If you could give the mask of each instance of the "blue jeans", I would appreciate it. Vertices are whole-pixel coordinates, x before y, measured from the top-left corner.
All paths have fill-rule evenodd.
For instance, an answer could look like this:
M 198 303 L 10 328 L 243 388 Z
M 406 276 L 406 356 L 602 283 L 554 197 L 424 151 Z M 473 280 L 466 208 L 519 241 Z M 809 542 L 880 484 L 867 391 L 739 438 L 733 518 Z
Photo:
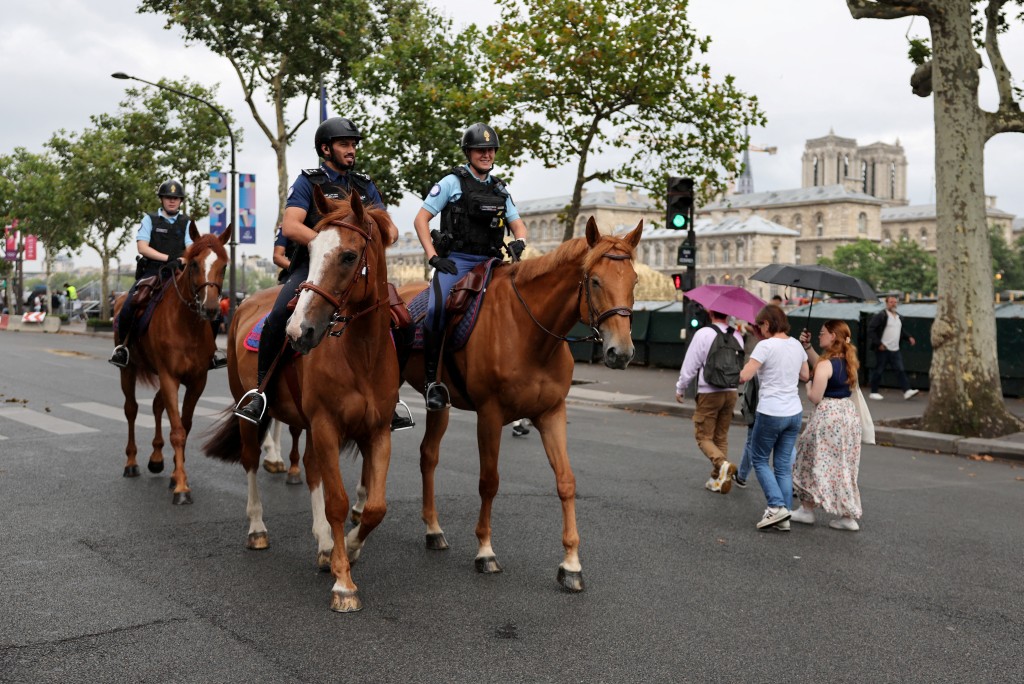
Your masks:
M 896 373 L 900 387 L 905 393 L 910 387 L 909 379 L 905 371 L 902 357 L 900 351 L 878 350 L 875 352 L 877 364 L 870 377 L 871 393 L 877 393 L 884 372 L 887 366 L 891 366 Z
M 453 252 L 447 256 L 455 263 L 458 270 L 456 274 L 451 274 L 435 271 L 428 293 L 428 304 L 425 325 L 427 329 L 435 331 L 443 331 L 447 321 L 445 306 L 451 288 L 463 277 L 479 264 L 488 260 L 492 257 Z
M 740 480 L 746 481 L 752 469 L 751 446 L 754 429 L 757 419 L 755 414 L 754 422 L 749 425 L 744 449 L 736 476 Z
M 784 507 L 789 508 L 792 504 L 793 492 L 792 473 L 794 449 L 802 421 L 802 412 L 791 416 L 774 416 L 758 413 L 750 439 L 751 447 L 751 460 L 759 482 L 766 497 L 768 506 L 772 508 Z M 773 462 L 769 466 L 769 456 Z

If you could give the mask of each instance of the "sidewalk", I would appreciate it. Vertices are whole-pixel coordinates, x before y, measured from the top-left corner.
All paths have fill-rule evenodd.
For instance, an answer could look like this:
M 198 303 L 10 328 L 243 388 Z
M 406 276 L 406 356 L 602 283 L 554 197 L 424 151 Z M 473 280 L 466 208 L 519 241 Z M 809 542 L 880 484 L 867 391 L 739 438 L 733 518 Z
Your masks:
M 574 369 L 574 384 L 569 393 L 569 402 L 606 405 L 626 410 L 691 418 L 695 403 L 689 398 L 683 405 L 675 401 L 675 383 L 678 377 L 678 370 L 632 366 L 623 371 L 610 369 L 599 363 L 589 364 L 580 361 Z M 924 390 L 910 400 L 904 400 L 901 392 L 895 389 L 882 389 L 883 401 L 868 401 L 876 426 L 876 444 L 966 456 L 981 455 L 1024 461 L 1024 431 L 995 439 L 964 438 L 954 435 L 893 427 L 879 422 L 897 424 L 901 419 L 921 417 L 927 405 L 928 395 Z M 1010 411 L 1024 420 L 1024 400 L 1017 398 L 1004 398 Z M 805 417 L 815 409 L 802 392 Z M 737 410 L 734 422 L 738 425 L 745 425 Z

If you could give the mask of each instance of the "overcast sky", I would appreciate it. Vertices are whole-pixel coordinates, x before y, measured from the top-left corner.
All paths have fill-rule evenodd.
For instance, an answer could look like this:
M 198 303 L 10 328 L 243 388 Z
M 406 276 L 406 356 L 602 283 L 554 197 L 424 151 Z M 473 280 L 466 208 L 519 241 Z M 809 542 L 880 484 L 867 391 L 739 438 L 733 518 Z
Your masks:
M 752 144 L 778 147 L 777 155 L 751 154 L 756 191 L 799 187 L 800 159 L 806 139 L 834 133 L 864 143 L 900 141 L 908 159 L 908 192 L 912 204 L 934 203 L 932 100 L 913 96 L 908 83 L 912 68 L 906 58 L 906 35 L 927 37 L 925 20 L 852 20 L 843 0 L 690 0 L 690 19 L 699 34 L 713 37 L 709 57 L 715 81 L 731 73 L 745 92 L 757 95 L 769 121 L 763 129 L 751 130 Z M 80 131 L 89 125 L 89 115 L 115 111 L 129 82 L 112 79 L 110 73 L 121 70 L 148 80 L 185 77 L 209 86 L 220 84 L 218 105 L 231 111 L 244 130 L 244 141 L 237 158 L 237 171 L 257 174 L 257 246 L 240 246 L 238 251 L 270 256 L 276 212 L 276 164 L 267 140 L 252 121 L 235 75 L 227 62 L 200 45 L 186 47 L 178 32 L 165 30 L 162 17 L 136 14 L 137 0 L 43 0 L 5 11 L 0 39 L 0 81 L 4 89 L 0 120 L 0 152 L 7 153 L 20 145 L 36 152 L 56 130 Z M 1003 134 L 990 141 L 986 149 L 986 194 L 997 196 L 998 207 L 1021 216 L 1024 212 L 1020 167 L 1024 154 L 1024 135 Z M 511 191 L 517 201 L 570 193 L 573 172 L 526 166 L 518 170 Z M 458 23 L 492 23 L 499 14 L 490 0 L 429 0 Z M 1016 27 L 1000 41 L 1006 60 L 1020 81 L 1024 76 L 1024 29 Z M 290 176 L 317 162 L 309 151 L 315 121 L 306 124 L 288 158 Z M 401 231 L 408 232 L 419 201 L 411 196 L 391 210 Z M 982 106 L 995 107 L 995 89 L 987 70 L 982 72 Z M 87 249 L 75 263 L 97 265 L 99 259 Z

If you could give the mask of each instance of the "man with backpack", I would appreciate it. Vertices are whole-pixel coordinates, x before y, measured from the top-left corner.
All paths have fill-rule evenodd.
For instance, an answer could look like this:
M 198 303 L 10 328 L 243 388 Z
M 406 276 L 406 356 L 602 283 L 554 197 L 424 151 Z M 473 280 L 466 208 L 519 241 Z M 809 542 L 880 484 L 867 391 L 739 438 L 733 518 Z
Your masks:
M 710 491 L 726 494 L 730 491 L 737 467 L 728 461 L 728 433 L 738 396 L 739 374 L 744 361 L 743 341 L 740 333 L 728 325 L 727 316 L 721 312 L 709 311 L 711 324 L 695 332 L 689 342 L 676 386 L 676 401 L 684 403 L 684 391 L 696 376 L 698 380 L 696 402 L 693 419 L 697 444 L 712 463 L 711 475 L 704 487 Z

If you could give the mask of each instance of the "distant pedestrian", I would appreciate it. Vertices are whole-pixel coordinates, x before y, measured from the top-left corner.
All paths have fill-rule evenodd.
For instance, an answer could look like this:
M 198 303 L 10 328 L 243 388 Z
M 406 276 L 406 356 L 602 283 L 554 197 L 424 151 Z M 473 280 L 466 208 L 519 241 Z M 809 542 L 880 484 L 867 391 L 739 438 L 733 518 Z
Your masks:
M 819 507 L 839 517 L 828 524 L 835 529 L 858 531 L 862 509 L 857 481 L 861 450 L 862 428 L 853 397 L 858 381 L 858 359 L 856 347 L 850 342 L 851 334 L 847 324 L 839 320 L 825 321 L 819 333 L 820 357 L 810 343 L 810 333 L 806 330 L 800 337 L 814 368 L 812 381 L 808 384 L 808 398 L 816 407 L 805 429 L 797 441 L 797 454 L 793 469 L 793 487 L 801 505 L 792 512 L 791 521 L 807 524 L 815 523 L 814 507 Z
M 676 385 L 676 401 L 684 404 L 684 393 L 694 378 L 698 379 L 697 393 L 693 418 L 695 437 L 699 448 L 712 463 L 711 476 L 704 485 L 709 491 L 726 494 L 730 491 L 738 467 L 728 461 L 728 433 L 738 396 L 736 387 L 722 387 L 709 384 L 705 372 L 713 344 L 719 335 L 730 335 L 734 338 L 742 360 L 743 339 L 740 333 L 729 326 L 726 314 L 710 311 L 711 324 L 698 330 L 689 342 Z
M 69 283 L 64 283 L 67 313 L 70 321 L 81 317 L 81 303 L 78 297 L 77 288 Z
M 907 342 L 913 347 L 916 343 L 915 339 L 904 330 L 902 317 L 896 311 L 898 303 L 897 296 L 886 296 L 885 308 L 870 319 L 868 326 L 869 347 L 876 352 L 876 366 L 870 377 L 871 391 L 868 398 L 881 401 L 884 397 L 878 392 L 882 376 L 887 366 L 891 366 L 895 370 L 904 399 L 909 399 L 920 392 L 916 389 L 911 389 L 909 379 L 905 371 L 901 351 L 901 343 Z
M 780 307 L 782 307 L 784 303 L 783 298 L 777 294 L 772 296 L 771 303 Z
M 762 517 L 756 524 L 758 529 L 777 528 L 788 531 L 793 488 L 792 477 L 793 450 L 802 422 L 802 405 L 798 391 L 800 382 L 810 378 L 805 350 L 797 340 L 789 336 L 789 321 L 780 306 L 768 304 L 759 312 L 756 322 L 765 338 L 756 347 L 740 375 L 741 381 L 745 382 L 757 375 L 760 385 L 758 396 L 757 415 L 751 440 L 751 460 L 767 502 L 767 507 Z

